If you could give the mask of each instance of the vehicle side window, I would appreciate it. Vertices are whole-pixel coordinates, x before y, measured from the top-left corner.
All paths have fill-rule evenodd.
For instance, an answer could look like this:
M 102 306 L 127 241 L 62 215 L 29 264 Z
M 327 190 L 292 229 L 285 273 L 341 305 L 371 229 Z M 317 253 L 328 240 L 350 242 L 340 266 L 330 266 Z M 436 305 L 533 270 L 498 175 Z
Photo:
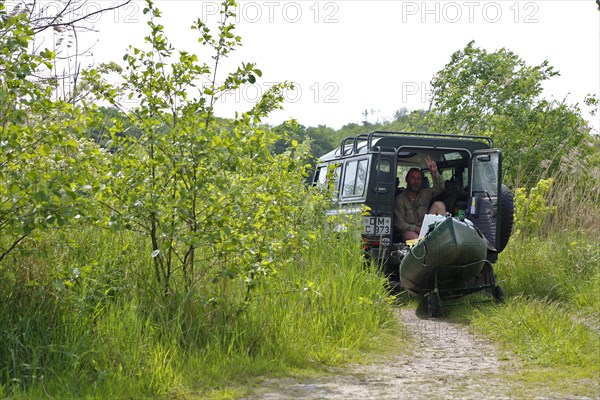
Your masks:
M 351 196 L 354 194 L 354 190 L 356 179 L 356 174 L 358 161 L 352 161 L 347 163 L 344 181 L 342 194 L 345 198 L 345 196 Z
M 355 191 L 354 195 L 361 196 L 364 194 L 366 184 L 367 168 L 368 160 L 362 160 L 358 162 L 357 178 L 356 179 Z
M 327 165 L 324 165 L 317 168 L 315 179 L 315 185 L 321 187 L 325 186 L 327 179 L 327 169 L 328 169 Z
M 334 193 L 335 197 L 337 197 L 339 192 L 340 184 L 341 171 L 342 167 L 341 164 L 337 164 L 333 172 L 333 183 Z
M 399 179 L 399 184 L 401 187 L 405 187 L 406 183 L 405 180 L 406 173 L 407 173 L 410 167 L 409 167 L 405 165 L 398 165 L 397 168 L 397 176 Z
M 315 181 L 314 185 L 321 187 L 330 187 L 333 191 L 335 198 L 339 192 L 339 188 L 341 172 L 341 164 L 329 164 L 327 165 L 323 165 L 318 167 L 316 171 Z
M 442 176 L 444 181 L 451 180 L 454 176 L 454 170 L 452 169 L 445 169 L 441 171 L 440 170 L 441 176 Z
M 433 181 L 432 180 L 432 176 L 430 171 L 428 170 L 423 170 L 422 173 L 423 180 L 429 182 L 430 186 L 431 185 Z
M 366 182 L 366 176 L 368 161 L 369 160 L 363 159 L 364 160 L 350 161 L 346 164 L 346 171 L 344 177 L 342 196 L 344 197 L 357 196 L 362 196 L 364 193 Z

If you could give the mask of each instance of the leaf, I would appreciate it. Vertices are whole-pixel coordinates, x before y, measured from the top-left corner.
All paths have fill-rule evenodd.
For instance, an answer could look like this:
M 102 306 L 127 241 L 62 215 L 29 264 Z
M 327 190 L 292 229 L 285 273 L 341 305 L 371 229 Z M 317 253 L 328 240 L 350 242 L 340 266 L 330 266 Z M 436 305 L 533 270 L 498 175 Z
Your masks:
M 51 154 L 52 149 L 49 144 L 45 144 L 41 146 L 39 150 L 42 155 L 47 156 Z
M 11 182 L 10 185 L 10 193 L 14 195 L 20 192 L 20 186 L 15 182 Z

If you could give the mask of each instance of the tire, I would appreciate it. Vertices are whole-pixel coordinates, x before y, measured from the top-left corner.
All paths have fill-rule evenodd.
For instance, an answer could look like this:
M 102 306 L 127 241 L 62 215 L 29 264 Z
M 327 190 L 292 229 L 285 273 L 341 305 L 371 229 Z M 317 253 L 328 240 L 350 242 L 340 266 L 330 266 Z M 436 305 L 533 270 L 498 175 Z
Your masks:
M 499 253 L 506 247 L 511 236 L 514 222 L 514 200 L 513 195 L 509 188 L 503 184 L 502 184 L 500 196 L 500 221 L 497 233 L 500 238 L 499 246 L 496 251 Z
M 441 307 L 439 299 L 437 293 L 436 293 L 431 292 L 426 298 L 427 307 L 429 315 L 434 318 L 440 316 L 441 314 Z
M 492 292 L 493 297 L 497 304 L 498 303 L 504 303 L 505 301 L 505 299 L 503 291 L 501 287 L 499 286 L 494 286 L 493 289 L 493 294 Z

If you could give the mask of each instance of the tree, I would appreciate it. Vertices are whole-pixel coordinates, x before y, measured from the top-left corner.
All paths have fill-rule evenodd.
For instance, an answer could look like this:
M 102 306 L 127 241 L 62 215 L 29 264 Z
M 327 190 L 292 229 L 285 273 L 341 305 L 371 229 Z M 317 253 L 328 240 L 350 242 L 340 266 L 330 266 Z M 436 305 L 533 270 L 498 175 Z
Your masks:
M 118 13 L 119 8 L 136 7 L 135 3 L 131 4 L 132 0 L 121 0 L 108 3 L 79 0 L 31 1 L 19 0 L 8 2 L 1 0 L 5 15 L 12 17 L 21 17 L 26 19 L 28 26 L 31 31 L 31 38 L 28 50 L 33 54 L 38 54 L 47 47 L 53 51 L 54 55 L 48 68 L 36 71 L 30 78 L 41 80 L 51 81 L 55 83 L 54 94 L 56 98 L 61 98 L 74 104 L 79 99 L 78 92 L 78 83 L 82 60 L 89 56 L 91 48 L 84 48 L 80 46 L 79 35 L 85 32 L 94 31 L 92 21 L 104 14 L 110 12 Z M 4 29 L 0 28 L 0 36 Z
M 36 32 L 25 13 L 7 14 L 3 1 L 0 5 L 0 133 L 0 262 L 36 230 L 65 225 L 75 218 L 85 218 L 89 200 L 97 182 L 91 172 L 102 164 L 103 153 L 80 136 L 89 119 L 80 109 L 67 102 L 54 100 L 55 82 L 37 79 L 38 71 L 50 68 L 55 56 L 54 52 L 46 49 L 31 53 L 30 47 Z
M 311 141 L 311 155 L 316 159 L 321 156 L 332 150 L 340 144 L 338 143 L 332 143 L 331 137 L 336 133 L 333 128 L 328 127 L 324 125 L 319 125 L 316 127 L 311 127 L 305 128 L 306 135 Z
M 117 150 L 111 157 L 109 177 L 97 199 L 108 209 L 107 226 L 114 230 L 125 229 L 141 232 L 148 238 L 156 280 L 164 294 L 173 293 L 183 281 L 184 289 L 191 289 L 198 282 L 242 276 L 249 291 L 262 277 L 267 276 L 296 252 L 288 249 L 300 249 L 309 232 L 299 231 L 299 219 L 303 214 L 301 205 L 306 199 L 301 195 L 308 147 L 291 140 L 292 149 L 276 154 L 272 151 L 275 141 L 285 138 L 260 123 L 268 113 L 281 106 L 287 82 L 272 86 L 250 110 L 239 114 L 233 121 L 217 118 L 214 107 L 219 97 L 246 84 L 253 84 L 262 74 L 252 63 L 244 64 L 230 72 L 219 82 L 216 77 L 227 57 L 240 44 L 241 38 L 234 34 L 233 14 L 234 1 L 227 0 L 222 3 L 222 18 L 215 36 L 201 19 L 192 25 L 212 61 L 210 65 L 191 52 L 177 51 L 164 35 L 163 27 L 158 21 L 162 13 L 148 0 L 144 12 L 148 14 L 150 32 L 146 38 L 148 49 L 130 47 L 124 58 L 126 65 L 123 69 L 112 64 L 88 71 L 84 75 L 88 86 L 98 98 L 109 102 L 139 131 L 139 136 L 119 135 L 124 124 L 117 118 L 113 119 L 112 139 Z M 111 71 L 119 72 L 122 83 L 108 82 L 104 76 Z M 120 100 L 137 98 L 140 105 L 128 110 Z M 90 103 L 90 113 L 98 108 Z
M 302 125 L 296 125 L 294 129 L 290 132 L 290 125 L 285 123 L 273 128 L 273 131 L 284 135 L 287 139 L 282 139 L 277 141 L 274 146 L 274 152 L 279 153 L 286 152 L 292 140 L 299 142 L 310 141 L 310 151 L 311 159 L 307 161 L 314 163 L 319 157 L 332 150 L 338 143 L 333 143 L 331 139 L 335 134 L 335 129 L 322 125 L 315 127 L 306 127 Z
M 405 107 L 395 111 L 394 120 L 386 124 L 382 129 L 398 131 L 419 132 L 427 132 L 428 128 L 424 123 L 424 119 L 427 114 L 426 110 L 414 110 L 410 112 Z
M 464 49 L 453 54 L 449 63 L 435 75 L 432 81 L 433 94 L 429 113 L 426 120 L 432 131 L 461 134 L 491 136 L 499 147 L 505 151 L 506 179 L 515 185 L 522 179 L 527 186 L 535 183 L 542 172 L 557 170 L 561 157 L 578 144 L 591 132 L 577 104 L 571 105 L 563 101 L 551 101 L 541 98 L 543 82 L 560 74 L 546 60 L 536 66 L 528 66 L 518 55 L 504 48 L 491 53 L 476 47 L 472 40 Z

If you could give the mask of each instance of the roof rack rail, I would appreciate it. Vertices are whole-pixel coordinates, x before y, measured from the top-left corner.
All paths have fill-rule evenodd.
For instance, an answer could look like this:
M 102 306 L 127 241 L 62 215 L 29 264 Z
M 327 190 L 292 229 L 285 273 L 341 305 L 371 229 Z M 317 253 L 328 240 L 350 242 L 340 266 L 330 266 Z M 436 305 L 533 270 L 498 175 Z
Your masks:
M 341 156 L 351 155 L 358 152 L 358 146 L 361 141 L 369 141 L 370 135 L 371 134 L 363 133 L 357 135 L 353 137 L 347 137 L 342 140 L 340 146 L 339 150 Z M 348 153 L 345 146 L 348 146 L 347 142 L 351 140 L 353 141 L 352 147 Z M 375 135 L 379 136 L 383 137 L 385 135 Z M 367 148 L 371 149 L 372 145 Z
M 355 154 L 358 150 L 358 144 L 361 140 L 366 141 L 367 141 L 369 137 L 368 134 L 364 133 L 363 134 L 359 134 L 353 137 L 347 137 L 342 140 L 339 148 L 341 157 L 342 156 Z M 349 141 L 353 141 L 352 147 L 348 153 L 346 149 L 346 148 L 348 140 Z
M 353 146 L 353 151 L 356 152 L 358 151 L 358 144 L 360 140 L 368 140 L 368 134 L 360 134 L 356 136 L 355 135 Z
M 350 140 L 354 140 L 354 137 L 345 137 L 341 142 L 339 150 L 340 150 L 340 154 L 342 157 L 346 155 L 346 151 L 345 146 L 346 148 L 346 142 Z M 352 154 L 353 150 L 354 152 L 353 148 L 352 148 L 349 154 Z
M 372 146 L 372 137 L 380 137 L 390 135 L 398 135 L 421 136 L 437 137 L 450 138 L 456 138 L 479 139 L 486 140 L 492 149 L 494 147 L 494 143 L 492 138 L 485 136 L 464 135 L 450 134 L 428 133 L 407 132 L 397 131 L 389 131 L 377 130 L 369 133 L 367 141 L 368 141 L 367 146 L 369 150 Z
M 376 130 L 366 134 L 359 134 L 353 137 L 347 137 L 342 140 L 339 148 L 341 156 L 351 155 L 358 152 L 358 145 L 360 141 L 367 141 L 367 149 L 371 150 L 373 146 L 373 138 L 379 138 L 394 135 L 421 136 L 432 137 L 463 139 L 463 138 L 470 139 L 475 139 L 486 140 L 491 148 L 495 146 L 492 138 L 485 136 L 464 135 L 450 134 L 428 133 L 409 132 Z M 346 147 L 349 141 L 353 141 L 352 148 L 348 151 Z

